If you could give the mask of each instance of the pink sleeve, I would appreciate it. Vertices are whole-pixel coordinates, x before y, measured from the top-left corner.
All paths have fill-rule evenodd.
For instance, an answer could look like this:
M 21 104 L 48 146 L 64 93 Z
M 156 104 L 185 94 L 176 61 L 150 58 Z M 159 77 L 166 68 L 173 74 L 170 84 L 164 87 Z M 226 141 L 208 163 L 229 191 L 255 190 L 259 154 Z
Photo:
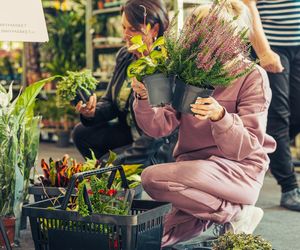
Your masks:
M 138 100 L 137 97 L 134 101 L 133 106 L 134 111 L 136 120 L 139 127 L 148 135 L 152 137 L 157 138 L 167 136 L 171 134 L 176 128 L 179 125 L 179 121 L 176 115 L 176 111 L 172 107 L 168 105 L 164 107 L 153 108 L 149 105 L 148 100 Z
M 265 153 L 265 149 L 263 149 L 264 141 L 266 137 L 266 129 L 268 108 L 271 100 L 271 92 L 267 75 L 263 69 L 259 68 L 248 75 L 240 91 L 237 102 L 237 114 L 225 112 L 225 116 L 220 120 L 216 122 L 211 122 L 213 137 L 219 149 L 223 153 L 225 157 L 233 160 L 240 161 L 252 154 L 258 154 Z M 272 141 L 271 146 L 273 151 L 275 146 L 275 142 Z

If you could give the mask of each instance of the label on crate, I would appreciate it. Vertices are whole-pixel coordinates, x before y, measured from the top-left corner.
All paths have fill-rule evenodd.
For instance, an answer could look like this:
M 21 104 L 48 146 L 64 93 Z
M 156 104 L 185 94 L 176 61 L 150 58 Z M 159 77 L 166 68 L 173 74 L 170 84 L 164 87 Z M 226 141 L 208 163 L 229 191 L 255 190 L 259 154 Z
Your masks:
M 11 41 L 34 42 L 45 42 L 49 40 L 46 25 L 44 14 L 42 6 L 41 0 L 0 0 L 0 41 Z

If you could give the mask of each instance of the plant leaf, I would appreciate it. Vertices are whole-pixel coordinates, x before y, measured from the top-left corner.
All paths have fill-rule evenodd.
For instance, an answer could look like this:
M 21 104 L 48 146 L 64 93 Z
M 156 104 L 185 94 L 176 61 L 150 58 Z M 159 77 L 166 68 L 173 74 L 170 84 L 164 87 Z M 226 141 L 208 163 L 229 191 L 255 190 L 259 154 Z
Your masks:
M 143 40 L 142 35 L 136 35 L 134 36 L 129 40 L 133 43 L 132 44 L 143 46 L 142 45 L 144 44 Z
M 158 37 L 156 41 L 153 43 L 152 48 L 157 48 L 155 47 L 161 46 L 165 44 L 165 40 L 163 36 L 159 37 Z
M 12 114 L 16 115 L 20 115 L 20 117 L 24 116 L 27 112 L 33 112 L 33 104 L 35 99 L 47 81 L 51 81 L 59 76 L 55 76 L 48 78 L 37 82 L 27 87 L 24 91 L 17 99 L 13 108 Z
M 109 153 L 109 157 L 107 162 L 107 166 L 111 165 L 116 159 L 117 158 L 117 154 L 114 152 L 110 150 Z
M 152 24 L 148 23 L 146 28 L 147 34 L 151 29 L 151 25 Z

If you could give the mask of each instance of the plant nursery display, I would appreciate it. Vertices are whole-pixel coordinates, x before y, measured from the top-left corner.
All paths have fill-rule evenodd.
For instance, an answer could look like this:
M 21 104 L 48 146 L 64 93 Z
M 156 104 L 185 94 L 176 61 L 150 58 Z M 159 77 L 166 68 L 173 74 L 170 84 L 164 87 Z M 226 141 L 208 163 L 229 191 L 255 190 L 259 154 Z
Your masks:
M 28 87 L 13 100 L 12 87 L 12 83 L 8 91 L 0 85 L 0 184 L 1 188 L 0 195 L 0 216 L 16 219 L 16 230 L 18 238 L 20 224 L 21 210 L 23 202 L 27 195 L 27 188 L 29 184 L 29 176 L 31 168 L 34 166 L 38 150 L 39 140 L 39 125 L 40 117 L 34 115 L 33 109 L 36 97 L 44 86 L 45 82 L 53 78 L 49 78 L 38 82 Z
M 196 9 L 193 13 L 186 21 L 183 28 L 177 37 L 176 24 L 176 16 L 165 33 L 165 44 L 168 54 L 168 72 L 177 76 L 176 81 L 176 86 L 172 106 L 180 112 L 191 113 L 190 104 L 195 102 L 197 97 L 207 97 L 211 95 L 215 87 L 228 87 L 236 79 L 246 74 L 253 69 L 255 62 L 249 61 L 249 46 L 247 42 L 247 36 L 248 30 L 245 28 L 239 31 L 234 22 L 236 20 L 225 20 L 220 16 L 224 3 L 214 2 L 207 16 L 203 17 L 199 17 Z
M 45 14 L 49 36 L 49 42 L 40 46 L 41 58 L 41 66 L 42 70 L 48 72 L 52 75 L 63 75 L 67 71 L 77 71 L 83 69 L 85 66 L 85 31 L 84 4 L 80 4 L 78 0 L 78 8 L 70 11 L 61 11 L 59 10 L 52 14 Z

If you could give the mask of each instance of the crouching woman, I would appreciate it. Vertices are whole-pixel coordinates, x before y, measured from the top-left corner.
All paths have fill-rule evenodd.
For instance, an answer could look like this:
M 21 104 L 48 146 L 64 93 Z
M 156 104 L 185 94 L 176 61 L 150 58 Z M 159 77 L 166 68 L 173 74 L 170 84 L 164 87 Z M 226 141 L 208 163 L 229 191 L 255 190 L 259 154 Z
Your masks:
M 173 153 L 177 162 L 154 165 L 144 170 L 142 174 L 142 184 L 146 192 L 155 200 L 171 202 L 174 210 L 166 216 L 162 246 L 172 245 L 180 241 L 187 240 L 198 235 L 205 230 L 214 222 L 226 225 L 226 229 L 238 233 L 242 232 L 252 233 L 262 218 L 264 212 L 259 208 L 254 206 L 257 200 L 269 162 L 268 154 L 274 151 L 276 144 L 272 137 L 266 134 L 267 113 L 271 98 L 271 93 L 266 72 L 257 65 L 251 72 L 235 81 L 230 87 L 225 88 L 219 87 L 215 89 L 212 97 L 206 98 L 200 98 L 190 107 L 194 115 L 178 113 L 170 106 L 151 108 L 148 103 L 147 91 L 143 84 L 133 78 L 132 87 L 135 92 L 134 110 L 137 123 L 144 132 L 150 136 L 158 138 L 170 135 L 177 127 L 179 131 L 178 141 Z M 228 0 L 226 6 L 223 10 L 234 16 L 238 16 L 244 7 L 240 1 Z M 201 8 L 202 13 L 208 13 L 207 9 Z

